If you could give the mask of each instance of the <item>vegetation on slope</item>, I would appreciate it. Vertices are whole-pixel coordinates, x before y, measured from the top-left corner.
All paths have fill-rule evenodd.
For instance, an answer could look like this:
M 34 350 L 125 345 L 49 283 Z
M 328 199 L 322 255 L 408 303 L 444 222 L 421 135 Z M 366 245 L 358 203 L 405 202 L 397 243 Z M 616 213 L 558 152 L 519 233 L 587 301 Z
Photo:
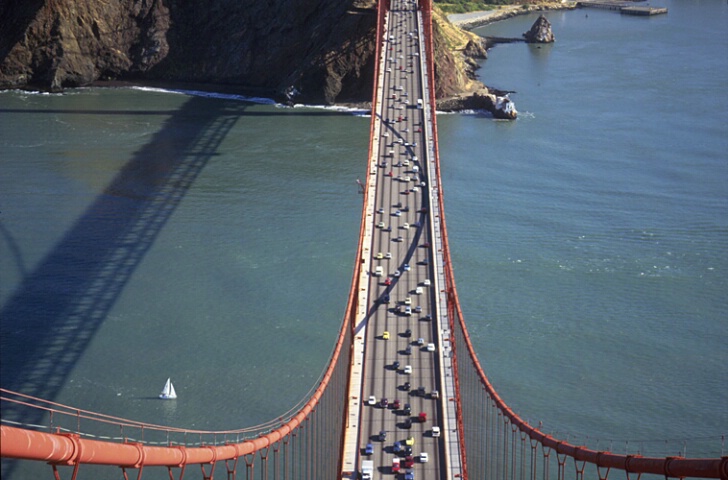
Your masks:
M 525 3 L 521 1 L 511 0 L 434 0 L 434 3 L 444 12 L 448 14 L 457 13 L 463 13 L 475 11 L 485 11 L 495 9 L 503 5 L 511 5 Z

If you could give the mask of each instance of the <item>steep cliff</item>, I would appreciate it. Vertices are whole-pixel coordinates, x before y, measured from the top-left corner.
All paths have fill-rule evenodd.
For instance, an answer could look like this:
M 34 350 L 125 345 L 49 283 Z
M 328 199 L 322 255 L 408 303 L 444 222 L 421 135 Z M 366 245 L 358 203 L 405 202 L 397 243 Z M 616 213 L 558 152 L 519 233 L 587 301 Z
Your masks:
M 95 81 L 109 79 L 204 83 L 229 86 L 279 99 L 291 98 L 301 101 L 323 103 L 367 101 L 371 96 L 376 18 L 375 0 L 217 0 L 205 2 L 186 0 L 4 0 L 0 5 L 0 88 L 30 87 L 55 90 L 85 85 Z M 465 60 L 470 55 L 484 55 L 485 51 L 470 33 L 458 39 L 451 27 L 436 28 L 438 97 L 473 90 L 474 64 Z M 437 19 L 438 26 L 449 23 L 442 17 Z

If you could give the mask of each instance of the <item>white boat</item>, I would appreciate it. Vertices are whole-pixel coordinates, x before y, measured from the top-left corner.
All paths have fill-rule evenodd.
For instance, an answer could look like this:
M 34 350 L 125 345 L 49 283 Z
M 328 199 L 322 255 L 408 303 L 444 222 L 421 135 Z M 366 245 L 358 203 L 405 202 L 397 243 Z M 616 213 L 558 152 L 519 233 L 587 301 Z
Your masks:
M 158 398 L 165 399 L 176 399 L 177 397 L 175 390 L 170 378 L 168 378 L 162 391 Z

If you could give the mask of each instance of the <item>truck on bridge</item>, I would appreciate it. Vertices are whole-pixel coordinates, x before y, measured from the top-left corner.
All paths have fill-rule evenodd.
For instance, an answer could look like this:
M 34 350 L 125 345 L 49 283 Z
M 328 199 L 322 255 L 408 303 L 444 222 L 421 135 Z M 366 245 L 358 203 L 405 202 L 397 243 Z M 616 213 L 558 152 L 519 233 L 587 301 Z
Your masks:
M 372 460 L 363 460 L 361 470 L 361 480 L 371 480 L 373 477 L 373 472 L 374 468 Z

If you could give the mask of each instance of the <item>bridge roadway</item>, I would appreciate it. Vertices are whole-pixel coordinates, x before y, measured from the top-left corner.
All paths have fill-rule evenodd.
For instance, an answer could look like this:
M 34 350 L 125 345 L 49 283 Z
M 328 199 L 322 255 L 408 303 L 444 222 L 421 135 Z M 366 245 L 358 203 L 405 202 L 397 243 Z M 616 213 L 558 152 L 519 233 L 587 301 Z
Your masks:
M 376 116 L 368 185 L 367 222 L 363 252 L 362 284 L 368 287 L 360 293 L 361 316 L 359 323 L 350 397 L 350 412 L 358 412 L 358 418 L 350 418 L 344 448 L 344 470 L 351 479 L 367 459 L 374 463 L 374 479 L 396 476 L 393 461 L 398 457 L 401 468 L 396 478 L 405 478 L 407 460 L 413 460 L 412 472 L 417 479 L 451 479 L 461 470 L 457 435 L 451 438 L 449 424 L 455 425 L 453 403 L 445 400 L 455 397 L 451 374 L 445 375 L 449 345 L 441 322 L 446 315 L 440 285 L 444 285 L 440 259 L 433 255 L 439 243 L 432 220 L 439 217 L 434 189 L 435 173 L 431 138 L 432 128 L 427 117 L 430 113 L 422 16 L 413 0 L 393 0 L 386 18 L 381 50 L 378 101 L 373 110 Z M 410 459 L 406 450 L 408 437 L 414 440 Z M 440 427 L 441 436 L 433 437 L 433 427 Z M 404 451 L 396 452 L 394 442 L 400 442 Z M 365 453 L 367 443 L 373 446 L 372 454 Z M 369 397 L 374 397 L 376 404 L 370 405 Z M 382 398 L 388 399 L 388 405 L 382 405 Z M 420 422 L 421 412 L 428 418 Z M 427 462 L 423 461 L 422 453 L 427 454 Z

